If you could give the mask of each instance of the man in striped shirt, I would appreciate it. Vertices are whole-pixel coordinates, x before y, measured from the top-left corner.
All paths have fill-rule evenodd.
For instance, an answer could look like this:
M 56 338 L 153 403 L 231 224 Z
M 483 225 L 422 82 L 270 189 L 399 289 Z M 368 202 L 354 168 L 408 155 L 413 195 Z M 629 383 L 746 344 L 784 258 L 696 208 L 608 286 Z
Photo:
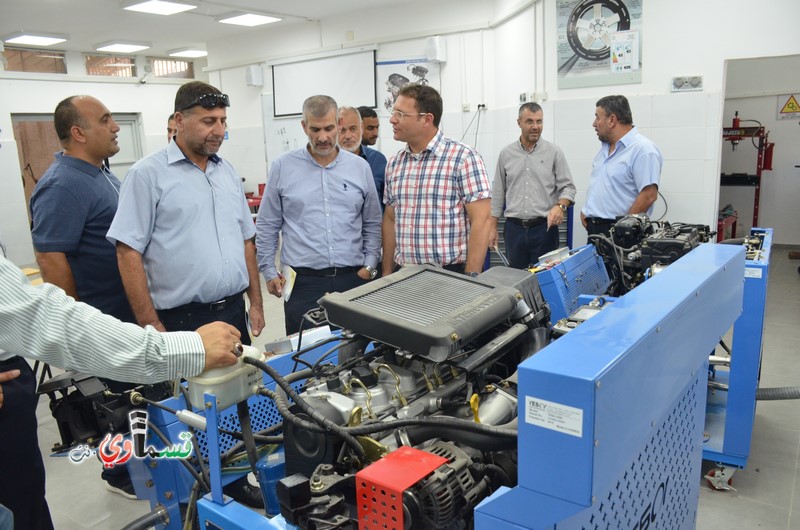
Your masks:
M 36 410 L 38 401 L 35 377 L 28 363 L 21 355 L 61 367 L 119 380 L 149 383 L 196 375 L 206 369 L 230 365 L 237 361 L 233 351 L 241 339 L 237 329 L 220 321 L 206 325 L 193 332 L 160 333 L 151 327 L 143 329 L 134 324 L 124 323 L 66 295 L 64 291 L 51 284 L 32 287 L 19 269 L 6 259 L 0 242 L 0 342 L 0 468 L 4 476 L 0 483 L 0 504 L 12 512 L 16 528 L 35 530 L 53 528 L 45 497 L 44 466 L 38 444 Z
M 434 263 L 446 269 L 475 276 L 482 271 L 487 251 L 491 226 L 491 186 L 482 158 L 473 148 L 444 136 L 439 129 L 443 108 L 441 95 L 428 85 L 409 84 L 400 89 L 390 120 L 395 140 L 406 142 L 407 146 L 391 158 L 387 166 L 384 199 L 386 206 L 382 230 L 383 240 L 383 275 L 391 274 L 397 265 Z

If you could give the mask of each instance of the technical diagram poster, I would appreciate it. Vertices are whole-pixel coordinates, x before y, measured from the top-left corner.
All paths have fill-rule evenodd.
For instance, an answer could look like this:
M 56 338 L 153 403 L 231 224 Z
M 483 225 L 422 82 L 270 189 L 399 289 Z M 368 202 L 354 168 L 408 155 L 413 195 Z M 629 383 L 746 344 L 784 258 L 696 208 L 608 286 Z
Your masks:
M 557 43 L 558 65 L 558 88 L 571 88 L 620 84 L 641 83 L 642 4 L 645 0 L 557 0 L 558 39 Z
M 391 113 L 399 90 L 406 84 L 413 83 L 428 85 L 440 92 L 440 65 L 436 62 L 430 62 L 425 59 L 409 59 L 407 60 L 383 61 L 376 62 L 377 78 L 378 110 L 379 115 L 388 117 Z

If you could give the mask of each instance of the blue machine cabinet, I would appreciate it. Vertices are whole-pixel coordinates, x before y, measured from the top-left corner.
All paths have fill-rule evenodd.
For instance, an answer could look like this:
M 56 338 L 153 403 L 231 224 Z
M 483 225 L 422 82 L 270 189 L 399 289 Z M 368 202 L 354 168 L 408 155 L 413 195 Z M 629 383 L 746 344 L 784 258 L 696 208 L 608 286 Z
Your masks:
M 573 250 L 568 258 L 548 269 L 535 273 L 543 296 L 551 309 L 551 322 L 555 322 L 570 315 L 578 308 L 580 304 L 578 299 L 580 295 L 599 295 L 604 293 L 610 284 L 610 280 L 603 260 L 598 254 L 594 245 L 590 244 Z
M 518 485 L 512 489 L 502 487 L 475 509 L 476 530 L 618 528 L 642 530 L 648 528 L 694 529 L 698 495 L 709 352 L 741 313 L 745 258 L 743 246 L 703 245 L 630 293 L 619 298 L 605 310 L 519 365 Z M 219 468 L 212 470 L 212 492 L 196 502 L 201 528 L 250 529 L 295 529 L 279 515 L 270 519 L 219 496 Z M 187 498 L 185 472 L 178 466 L 151 466 L 143 459 L 143 470 L 153 479 L 151 504 L 166 504 L 172 518 L 167 528 L 180 528 L 177 498 Z M 201 440 L 205 454 L 216 454 L 227 450 L 213 435 Z M 210 425 L 223 424 L 228 411 L 216 411 L 211 397 L 212 406 L 205 411 Z M 285 356 L 269 360 L 282 373 L 290 372 L 290 359 Z M 163 417 L 164 429 L 176 432 L 183 427 Z M 275 383 L 265 378 L 269 388 Z
M 641 286 L 616 300 L 608 308 L 519 365 L 519 482 L 514 489 L 503 488 L 482 502 L 475 511 L 476 530 L 625 528 L 641 530 L 650 527 L 677 529 L 694 529 L 698 497 L 706 394 L 708 354 L 741 312 L 744 266 L 744 248 L 720 245 L 702 245 Z
M 704 444 L 703 458 L 721 466 L 717 473 L 724 474 L 722 481 L 711 481 L 723 489 L 733 470 L 725 470 L 724 465 L 743 469 L 749 457 L 756 403 L 755 396 L 759 381 L 767 290 L 773 232 L 771 228 L 753 228 L 750 236 L 760 236 L 764 239 L 759 253 L 747 256 L 744 274 L 744 294 L 743 313 L 734 323 L 730 367 L 717 367 L 713 380 L 720 386 L 727 386 L 727 391 L 719 389 L 709 389 L 705 429 L 709 440 Z

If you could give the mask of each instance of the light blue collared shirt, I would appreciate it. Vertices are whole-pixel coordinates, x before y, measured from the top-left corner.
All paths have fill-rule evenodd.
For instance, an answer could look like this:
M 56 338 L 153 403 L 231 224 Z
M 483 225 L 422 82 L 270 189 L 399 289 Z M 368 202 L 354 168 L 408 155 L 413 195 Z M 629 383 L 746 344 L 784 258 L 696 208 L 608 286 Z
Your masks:
M 275 261 L 278 245 L 278 233 L 282 233 L 281 263 L 293 267 L 322 268 L 369 265 L 376 268 L 380 256 L 382 214 L 370 165 L 360 157 L 341 149 L 333 162 L 324 167 L 315 161 L 306 147 L 284 154 L 273 162 L 257 220 L 257 248 L 259 269 L 267 280 L 278 276 Z
M 255 236 L 255 229 L 239 176 L 231 164 L 215 155 L 210 157 L 205 173 L 186 157 L 175 142 L 170 142 L 165 148 L 144 158 L 132 166 L 122 184 L 118 209 L 107 236 L 112 243 L 122 242 L 141 253 L 152 299 L 157 310 L 168 309 L 192 302 L 210 303 L 243 291 L 249 286 L 249 280 L 244 251 L 244 241 Z
M 653 184 L 658 185 L 663 161 L 662 154 L 653 142 L 640 134 L 635 126 L 617 142 L 613 154 L 608 155 L 610 144 L 603 142 L 600 150 L 594 158 L 591 178 L 587 194 L 587 199 L 582 211 L 586 217 L 596 217 L 606 219 L 614 219 L 627 213 L 644 187 Z M 651 216 L 653 207 L 646 212 Z

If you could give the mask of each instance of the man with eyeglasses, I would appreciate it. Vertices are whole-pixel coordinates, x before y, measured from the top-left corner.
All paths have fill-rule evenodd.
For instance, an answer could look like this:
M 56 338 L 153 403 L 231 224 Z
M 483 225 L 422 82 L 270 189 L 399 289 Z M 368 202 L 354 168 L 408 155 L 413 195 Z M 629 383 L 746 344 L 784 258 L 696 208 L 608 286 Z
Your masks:
M 256 224 L 259 269 L 264 276 L 270 294 L 280 297 L 288 286 L 276 267 L 279 232 L 282 238 L 280 262 L 282 266 L 290 266 L 296 275 L 292 287 L 284 306 L 286 334 L 299 332 L 304 313 L 317 306 L 317 300 L 327 292 L 347 291 L 376 277 L 380 250 L 381 211 L 372 174 L 366 161 L 338 146 L 340 129 L 343 125 L 336 102 L 330 96 L 318 95 L 305 99 L 301 124 L 308 138 L 307 146 L 284 154 L 273 162 Z M 357 146 L 361 135 L 351 134 L 353 141 Z
M 383 275 L 391 274 L 397 265 L 434 263 L 449 270 L 476 276 L 482 271 L 489 243 L 491 186 L 483 160 L 473 148 L 444 136 L 439 129 L 443 108 L 441 95 L 429 85 L 409 84 L 400 89 L 390 120 L 395 140 L 406 142 L 407 146 L 391 158 L 387 166 L 384 199 L 386 205 L 383 224 Z
M 367 146 L 363 141 L 365 131 L 366 119 L 363 118 L 361 109 L 366 107 L 353 108 L 344 106 L 339 109 L 340 123 L 339 145 L 344 149 L 366 160 L 370 166 L 378 195 L 378 199 L 382 206 L 385 177 L 385 171 L 387 160 L 385 156 L 378 151 Z M 374 110 L 366 108 L 374 114 Z
M 138 323 L 143 326 L 151 325 L 160 331 L 188 331 L 218 319 L 238 328 L 243 344 L 251 344 L 250 331 L 257 337 L 264 326 L 263 305 L 254 244 L 255 229 L 239 175 L 230 163 L 217 155 L 225 135 L 229 97 L 207 83 L 195 81 L 182 85 L 177 91 L 174 105 L 177 135 L 167 146 L 139 161 L 130 168 L 121 189 L 119 208 L 107 236 L 116 246 L 119 264 L 125 289 Z M 247 504 L 264 507 L 259 492 L 249 486 L 244 476 L 229 494 Z M 243 295 L 246 291 L 250 304 L 248 326 Z
M 136 322 L 124 291 L 117 263 L 115 247 L 105 237 L 117 210 L 120 182 L 106 166 L 106 161 L 120 151 L 117 138 L 120 128 L 105 105 L 92 96 L 78 95 L 61 100 L 54 112 L 54 126 L 63 149 L 38 182 L 31 197 L 32 238 L 42 279 L 61 288 L 69 295 L 123 321 Z M 103 468 L 101 475 L 108 489 L 131 499 L 136 498 L 129 474 L 123 465 L 110 470 Z M 131 388 L 131 384 L 104 380 L 111 391 L 120 392 Z

